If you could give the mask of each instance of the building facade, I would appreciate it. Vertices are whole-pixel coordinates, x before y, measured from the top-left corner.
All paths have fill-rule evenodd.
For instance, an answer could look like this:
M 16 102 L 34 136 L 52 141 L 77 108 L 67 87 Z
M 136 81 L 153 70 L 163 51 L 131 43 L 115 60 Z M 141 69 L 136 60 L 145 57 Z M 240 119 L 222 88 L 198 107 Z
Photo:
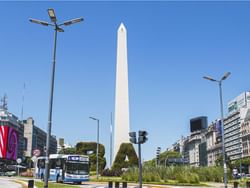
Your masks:
M 23 135 L 24 129 L 23 125 L 18 119 L 15 115 L 7 111 L 7 108 L 3 107 L 5 106 L 0 106 L 0 126 L 2 127 L 6 126 L 7 127 L 13 128 L 16 132 L 17 130 L 17 143 L 13 143 L 16 144 L 17 144 L 17 151 L 15 159 L 16 158 L 21 158 L 23 155 L 23 153 L 25 145 L 25 140 Z M 1 145 L 3 145 L 3 141 L 4 142 L 1 138 Z M 8 144 L 10 141 L 10 137 L 8 140 Z
M 247 131 L 249 131 L 250 130 L 245 121 L 247 115 L 250 108 L 250 92 L 244 92 L 238 96 L 234 99 L 229 102 L 228 105 L 228 115 L 224 120 L 224 130 L 225 146 L 225 150 L 226 154 L 230 159 L 231 160 L 235 160 L 240 159 L 244 157 L 243 148 L 243 142 L 245 147 L 246 145 L 248 136 Z M 245 149 L 246 151 L 246 146 Z
M 27 142 L 26 146 L 27 146 L 24 151 L 25 152 L 25 156 L 31 157 L 33 156 L 33 152 L 35 149 L 39 149 L 43 157 L 45 154 L 46 145 L 47 133 L 35 125 L 33 118 L 29 117 L 28 119 L 23 121 L 24 127 L 24 137 L 26 138 Z M 49 153 L 52 154 L 56 154 L 57 152 L 57 141 L 55 136 L 51 136 L 50 139 L 50 145 L 49 149 L 50 149 Z
M 221 126 L 221 121 L 214 121 L 216 122 L 212 122 L 210 126 L 209 126 L 207 131 L 205 135 L 206 135 L 207 157 L 207 166 L 214 166 L 216 165 L 216 161 L 222 153 L 222 143 Z

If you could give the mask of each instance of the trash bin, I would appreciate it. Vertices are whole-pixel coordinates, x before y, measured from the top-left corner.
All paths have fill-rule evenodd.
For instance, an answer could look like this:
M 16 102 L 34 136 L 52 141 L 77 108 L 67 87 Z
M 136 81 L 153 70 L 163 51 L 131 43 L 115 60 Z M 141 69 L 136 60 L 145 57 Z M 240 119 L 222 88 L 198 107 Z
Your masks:
M 115 182 L 115 188 L 119 188 L 119 182 Z
M 250 182 L 246 182 L 246 187 L 249 188 L 250 188 Z
M 233 182 L 233 188 L 238 188 L 238 186 L 239 182 Z
M 127 182 L 123 182 L 122 185 L 123 188 L 127 188 Z
M 108 183 L 108 188 L 112 188 L 113 187 L 113 183 L 114 182 L 110 181 Z
M 34 188 L 34 180 L 28 180 L 28 188 Z

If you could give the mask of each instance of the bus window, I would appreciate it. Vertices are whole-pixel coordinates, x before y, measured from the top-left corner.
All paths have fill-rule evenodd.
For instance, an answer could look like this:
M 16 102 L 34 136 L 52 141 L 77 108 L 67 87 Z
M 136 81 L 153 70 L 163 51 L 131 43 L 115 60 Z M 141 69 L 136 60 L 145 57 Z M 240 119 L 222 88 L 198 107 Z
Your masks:
M 63 168 L 63 164 L 62 160 L 64 159 L 50 159 L 50 168 L 53 169 L 59 168 Z
M 78 163 L 67 162 L 66 165 L 66 173 L 72 174 L 83 175 L 87 175 L 89 172 L 89 166 L 88 164 Z

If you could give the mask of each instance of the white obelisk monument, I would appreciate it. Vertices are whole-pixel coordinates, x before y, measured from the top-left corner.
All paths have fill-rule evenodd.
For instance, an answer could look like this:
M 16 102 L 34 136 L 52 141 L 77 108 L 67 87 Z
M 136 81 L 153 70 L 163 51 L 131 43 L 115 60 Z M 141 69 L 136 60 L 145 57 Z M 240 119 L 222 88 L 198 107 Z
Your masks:
M 116 74 L 116 80 L 115 101 L 115 111 L 114 132 L 114 154 L 113 161 L 114 161 L 117 153 L 122 143 L 129 143 L 129 102 L 128 81 L 128 74 L 127 53 L 127 36 L 126 29 L 123 23 L 121 23 L 118 30 L 117 43 L 117 53 Z

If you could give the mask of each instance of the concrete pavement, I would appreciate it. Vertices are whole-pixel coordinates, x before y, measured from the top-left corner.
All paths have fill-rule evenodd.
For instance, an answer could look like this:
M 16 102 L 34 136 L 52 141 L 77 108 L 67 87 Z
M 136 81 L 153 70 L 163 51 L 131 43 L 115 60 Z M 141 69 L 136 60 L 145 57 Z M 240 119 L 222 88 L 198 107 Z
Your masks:
M 22 188 L 22 185 L 18 183 L 16 183 L 11 180 L 7 178 L 0 178 L 0 187 L 3 188 Z

